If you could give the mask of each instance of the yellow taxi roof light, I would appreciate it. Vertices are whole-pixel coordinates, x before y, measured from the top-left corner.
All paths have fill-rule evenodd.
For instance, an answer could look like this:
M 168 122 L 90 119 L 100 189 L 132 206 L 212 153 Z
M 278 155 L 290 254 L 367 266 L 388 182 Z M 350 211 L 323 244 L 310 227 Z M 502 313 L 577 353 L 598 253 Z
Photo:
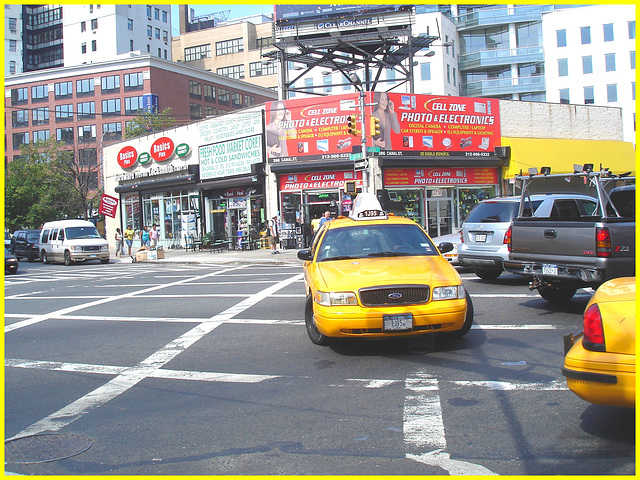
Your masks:
M 374 193 L 359 193 L 356 198 L 349 216 L 355 220 L 378 220 L 387 218 L 387 214 L 382 208 L 378 199 Z

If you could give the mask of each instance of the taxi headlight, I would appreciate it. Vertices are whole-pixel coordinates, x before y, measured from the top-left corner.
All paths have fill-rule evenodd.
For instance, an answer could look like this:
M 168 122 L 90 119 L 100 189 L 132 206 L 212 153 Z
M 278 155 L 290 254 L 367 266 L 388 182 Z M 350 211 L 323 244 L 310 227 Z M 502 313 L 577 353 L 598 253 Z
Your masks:
M 319 304 L 325 306 L 348 305 L 358 305 L 357 299 L 355 293 L 351 292 L 325 292 L 317 291 L 315 297 L 315 301 Z
M 466 297 L 466 293 L 463 284 L 458 286 L 453 286 L 435 287 L 433 290 L 432 297 L 432 301 L 443 300 L 462 299 Z

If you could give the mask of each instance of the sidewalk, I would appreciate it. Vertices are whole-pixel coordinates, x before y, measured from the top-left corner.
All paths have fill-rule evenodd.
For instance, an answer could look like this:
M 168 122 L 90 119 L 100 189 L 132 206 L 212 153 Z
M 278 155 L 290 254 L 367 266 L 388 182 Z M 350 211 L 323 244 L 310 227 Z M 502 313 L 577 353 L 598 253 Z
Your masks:
M 272 254 L 270 249 L 247 250 L 243 251 L 237 250 L 233 250 L 218 252 L 209 252 L 209 250 L 199 250 L 171 249 L 165 249 L 165 259 L 143 261 L 138 263 L 177 264 L 182 264 L 186 265 L 195 264 L 219 264 L 223 265 L 244 264 L 261 264 L 284 265 L 290 264 L 302 266 L 302 261 L 297 258 L 297 254 L 298 250 L 294 249 L 280 250 L 278 254 Z M 131 258 L 126 255 L 123 258 L 115 256 L 115 249 L 111 248 L 110 253 L 110 263 L 131 263 Z M 132 251 L 133 256 L 138 251 L 139 247 L 133 246 Z

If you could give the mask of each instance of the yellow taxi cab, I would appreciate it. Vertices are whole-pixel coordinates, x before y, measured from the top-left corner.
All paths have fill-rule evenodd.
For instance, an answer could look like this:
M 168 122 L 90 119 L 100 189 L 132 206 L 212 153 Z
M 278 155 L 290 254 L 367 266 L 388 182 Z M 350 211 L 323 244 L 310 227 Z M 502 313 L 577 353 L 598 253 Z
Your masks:
M 562 373 L 566 378 L 569 389 L 581 398 L 591 403 L 605 405 L 635 408 L 635 276 L 610 280 L 601 285 L 588 303 L 583 316 L 583 332 L 577 336 L 569 335 L 565 336 L 565 358 Z
M 411 336 L 441 332 L 457 337 L 468 333 L 473 320 L 473 305 L 457 272 L 442 255 L 422 228 L 410 219 L 385 214 L 374 194 L 359 194 L 348 217 L 341 217 L 324 223 L 313 239 L 311 248 L 298 251 L 298 258 L 304 260 L 304 275 L 307 298 L 305 321 L 308 334 L 312 342 L 319 345 L 327 345 L 335 338 L 377 338 Z M 444 252 L 453 250 L 453 244 L 444 242 L 439 247 Z

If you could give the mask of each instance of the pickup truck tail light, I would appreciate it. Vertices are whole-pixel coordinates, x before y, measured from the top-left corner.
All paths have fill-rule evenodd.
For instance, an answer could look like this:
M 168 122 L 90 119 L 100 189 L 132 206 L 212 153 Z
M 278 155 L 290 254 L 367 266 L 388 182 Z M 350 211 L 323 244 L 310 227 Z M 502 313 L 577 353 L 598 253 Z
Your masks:
M 503 244 L 506 244 L 509 252 L 512 252 L 512 245 L 511 238 L 512 228 L 510 225 L 508 229 L 506 232 L 503 240 Z
M 593 304 L 585 311 L 583 319 L 583 328 L 584 332 L 583 339 L 583 346 L 586 350 L 597 351 L 605 351 L 605 344 L 604 333 L 601 314 L 597 304 Z
M 596 227 L 596 257 L 611 257 L 612 251 L 611 240 L 609 230 L 607 227 Z

